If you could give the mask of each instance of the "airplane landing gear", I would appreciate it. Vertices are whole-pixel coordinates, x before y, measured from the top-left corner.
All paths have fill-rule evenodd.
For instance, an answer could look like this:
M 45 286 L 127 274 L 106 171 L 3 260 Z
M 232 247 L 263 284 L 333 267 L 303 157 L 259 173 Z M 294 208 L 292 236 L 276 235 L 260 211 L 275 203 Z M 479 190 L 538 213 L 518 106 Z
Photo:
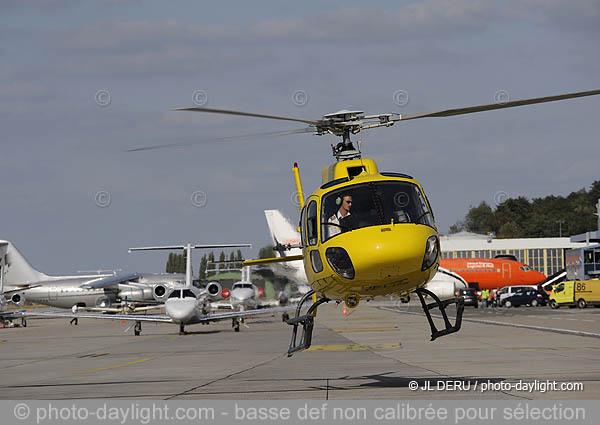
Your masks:
M 240 330 L 240 322 L 237 318 L 233 318 L 232 321 L 232 327 L 233 327 L 235 332 L 239 332 Z
M 180 324 L 179 335 L 186 335 L 185 329 L 185 325 L 182 323 Z
M 312 333 L 314 325 L 314 314 L 316 314 L 316 308 L 321 304 L 329 302 L 329 299 L 325 298 L 319 299 L 310 306 L 305 315 L 300 316 L 302 305 L 316 293 L 313 289 L 304 295 L 297 306 L 295 317 L 286 321 L 286 323 L 293 326 L 292 337 L 288 351 L 288 357 L 291 357 L 295 352 L 307 349 L 311 346 L 312 337 Z M 302 325 L 302 333 L 300 343 L 296 344 L 298 327 L 300 325 Z
M 134 334 L 135 336 L 139 336 L 141 334 L 142 326 L 140 321 L 136 321 L 134 328 Z
M 21 326 L 23 327 L 27 327 L 27 320 L 23 317 L 21 320 Z
M 457 332 L 461 326 L 464 309 L 464 297 L 459 297 L 442 301 L 432 292 L 423 288 L 419 288 L 414 292 L 416 292 L 420 300 L 424 312 L 431 328 L 431 341 L 434 341 L 436 338 Z M 429 311 L 434 308 L 439 308 L 444 321 L 445 329 L 439 331 L 436 327 Z M 445 307 L 452 303 L 456 303 L 456 317 L 454 326 L 451 324 L 445 311 Z M 428 304 L 425 302 L 424 295 L 430 296 L 435 302 Z

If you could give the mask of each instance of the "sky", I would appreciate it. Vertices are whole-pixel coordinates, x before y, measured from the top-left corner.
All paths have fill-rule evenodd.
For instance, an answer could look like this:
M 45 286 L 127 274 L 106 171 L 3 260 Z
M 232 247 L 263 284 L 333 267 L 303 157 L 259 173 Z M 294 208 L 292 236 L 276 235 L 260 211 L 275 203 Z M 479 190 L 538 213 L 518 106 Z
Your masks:
M 298 218 L 291 168 L 298 161 L 306 195 L 321 184 L 320 170 L 331 163 L 331 138 L 308 135 L 230 140 L 216 138 L 299 128 L 294 123 L 173 111 L 174 107 L 201 105 L 314 120 L 341 109 L 409 114 L 600 88 L 600 0 L 515 0 L 507 3 L 486 0 L 360 1 L 221 1 L 217 2 L 109 0 L 98 1 L 52 0 L 0 2 L 0 239 L 11 240 L 36 268 L 50 274 L 65 274 L 83 270 L 112 269 L 141 272 L 164 272 L 167 253 L 127 253 L 128 247 L 186 243 L 253 243 L 253 248 L 242 251 L 248 259 L 270 242 L 263 209 L 279 209 L 295 222 Z M 408 173 L 423 184 L 442 234 L 481 200 L 493 205 L 509 196 L 538 197 L 569 194 L 598 180 L 600 96 L 456 117 L 415 120 L 363 133 L 363 155 L 377 160 L 380 170 Z M 126 149 L 174 143 L 192 146 L 128 153 Z

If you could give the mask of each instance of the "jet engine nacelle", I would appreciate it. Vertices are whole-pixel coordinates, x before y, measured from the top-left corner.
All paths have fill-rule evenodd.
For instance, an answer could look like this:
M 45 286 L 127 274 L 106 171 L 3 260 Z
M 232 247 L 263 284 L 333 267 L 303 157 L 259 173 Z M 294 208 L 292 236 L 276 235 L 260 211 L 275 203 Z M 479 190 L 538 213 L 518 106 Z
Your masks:
M 222 293 L 222 289 L 221 285 L 217 282 L 211 282 L 209 283 L 208 283 L 205 289 L 208 296 L 212 298 L 218 298 L 220 297 Z
M 113 305 L 111 298 L 107 296 L 101 296 L 97 298 L 95 303 L 96 307 L 101 308 L 109 308 Z
M 155 294 L 153 288 L 132 288 L 122 289 L 117 295 L 117 297 L 123 300 L 132 301 L 142 302 L 147 301 L 151 301 L 155 299 Z
M 13 294 L 10 299 L 11 302 L 16 305 L 19 306 L 24 304 L 26 300 L 26 297 L 24 292 L 20 292 Z
M 153 298 L 157 301 L 164 301 L 168 296 L 170 291 L 169 290 L 167 286 L 163 284 L 157 284 L 152 288 L 152 292 Z

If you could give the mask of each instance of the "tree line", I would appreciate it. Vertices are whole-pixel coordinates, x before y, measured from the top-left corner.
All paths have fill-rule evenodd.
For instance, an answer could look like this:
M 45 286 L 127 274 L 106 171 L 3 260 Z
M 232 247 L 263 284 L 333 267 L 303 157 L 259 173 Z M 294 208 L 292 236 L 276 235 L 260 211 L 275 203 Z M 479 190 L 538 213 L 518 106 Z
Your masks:
M 228 270 L 237 269 L 241 269 L 241 263 L 244 259 L 240 250 L 230 252 L 228 256 L 223 250 L 218 255 L 218 262 L 230 261 L 235 263 L 229 264 L 214 264 L 216 256 L 214 251 L 202 256 L 201 258 L 197 276 L 201 279 L 205 279 L 209 276 L 216 274 L 218 272 L 224 272 Z M 183 254 L 169 253 L 166 265 L 166 273 L 185 273 L 187 254 L 184 252 Z
M 230 270 L 237 270 L 241 268 L 244 259 L 239 248 L 235 253 L 231 251 L 228 256 L 223 250 L 218 255 L 218 262 L 229 261 L 233 264 L 214 264 L 216 256 L 213 251 L 201 257 L 198 275 L 199 279 L 206 279 L 210 276 Z M 186 253 L 183 254 L 169 253 L 166 265 L 166 273 L 185 273 L 186 263 Z M 274 256 L 273 250 L 273 246 L 264 246 L 259 251 L 259 258 L 269 258 Z
M 465 231 L 483 234 L 494 232 L 497 238 L 533 238 L 566 236 L 580 234 L 597 229 L 597 203 L 600 198 L 600 181 L 594 181 L 589 190 L 583 189 L 571 193 L 565 197 L 561 196 L 550 195 L 543 198 L 535 198 L 530 200 L 525 197 L 510 198 L 493 208 L 485 202 L 481 202 L 478 206 L 471 206 L 465 217 L 450 227 L 449 234 Z

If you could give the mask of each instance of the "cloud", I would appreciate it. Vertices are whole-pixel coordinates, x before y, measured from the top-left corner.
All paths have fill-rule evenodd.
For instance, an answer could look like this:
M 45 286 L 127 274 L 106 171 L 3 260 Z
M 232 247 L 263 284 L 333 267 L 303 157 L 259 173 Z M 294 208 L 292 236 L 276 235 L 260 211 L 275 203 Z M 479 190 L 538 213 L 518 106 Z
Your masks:
M 232 26 L 210 26 L 200 23 L 191 24 L 172 20 L 161 22 L 146 21 L 128 22 L 99 22 L 84 27 L 60 30 L 64 36 L 63 44 L 65 48 L 128 51 L 144 48 L 159 50 L 177 45 L 187 45 L 191 43 L 198 48 L 211 44 L 240 43 L 244 44 L 260 42 L 276 43 L 305 42 L 313 43 L 328 42 L 355 43 L 392 42 L 425 37 L 448 37 L 453 35 L 483 31 L 491 19 L 491 3 L 487 1 L 461 0 L 453 2 L 438 0 L 427 0 L 423 2 L 405 5 L 394 11 L 352 8 L 326 12 L 308 17 L 291 19 L 265 20 L 239 28 Z
M 36 82 L 13 82 L 15 83 L 0 84 L 0 100 L 25 100 L 23 99 L 32 100 L 46 99 L 51 96 L 51 92 L 48 88 L 41 84 Z
M 579 32 L 586 31 L 600 32 L 600 0 L 573 0 L 566 2 L 559 0 L 523 0 L 513 9 L 509 9 L 509 13 L 517 18 L 535 22 L 564 30 Z

